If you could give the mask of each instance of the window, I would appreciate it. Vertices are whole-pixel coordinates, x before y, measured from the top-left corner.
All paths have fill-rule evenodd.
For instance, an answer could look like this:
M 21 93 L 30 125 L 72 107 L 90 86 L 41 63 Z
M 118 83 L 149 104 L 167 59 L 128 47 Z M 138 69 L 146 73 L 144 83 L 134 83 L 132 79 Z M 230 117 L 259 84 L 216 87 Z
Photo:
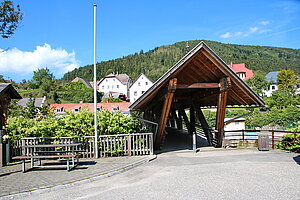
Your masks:
M 80 108 L 74 108 L 73 112 L 74 111 L 75 112 L 79 112 L 80 110 Z
M 119 85 L 115 85 L 117 86 L 118 89 L 119 87 Z
M 115 81 L 115 79 L 112 80 Z
M 235 125 L 239 125 L 239 123 L 241 122 L 237 121 L 236 120 Z
M 145 85 L 148 85 L 148 82 L 146 80 Z
M 137 96 L 137 91 L 134 91 L 134 96 Z
M 97 107 L 97 111 L 101 111 L 102 109 L 102 105 L 101 107 Z
M 108 82 L 108 79 L 106 79 L 106 82 Z
M 141 85 L 139 81 L 138 84 L 139 87 Z
M 58 108 L 57 107 L 56 112 L 62 112 L 62 109 Z
M 112 111 L 113 110 L 114 111 L 118 111 L 119 109 L 119 107 L 113 107 Z
M 105 87 L 103 84 L 102 87 L 103 91 Z
M 272 85 L 271 88 L 271 90 L 275 90 L 275 85 Z
M 107 89 L 109 89 L 110 88 L 108 84 Z
M 114 85 L 112 85 L 111 88 L 114 89 Z

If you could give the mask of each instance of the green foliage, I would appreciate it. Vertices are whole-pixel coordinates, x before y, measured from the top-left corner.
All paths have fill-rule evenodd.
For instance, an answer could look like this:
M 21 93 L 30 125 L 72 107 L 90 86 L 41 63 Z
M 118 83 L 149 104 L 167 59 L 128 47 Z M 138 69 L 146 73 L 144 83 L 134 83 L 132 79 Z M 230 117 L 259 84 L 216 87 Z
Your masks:
M 263 91 L 268 89 L 269 85 L 269 84 L 264 75 L 260 73 L 255 73 L 255 75 L 251 78 L 246 81 L 246 82 L 255 92 L 261 96 L 263 96 Z
M 108 98 L 104 98 L 103 97 L 102 102 L 114 103 L 119 102 L 123 102 L 120 98 L 106 97 Z
M 247 67 L 256 71 L 260 71 L 264 75 L 271 71 L 279 71 L 281 66 L 293 69 L 298 75 L 300 72 L 299 64 L 300 62 L 300 50 L 284 48 L 270 47 L 252 46 L 225 44 L 212 41 L 204 41 L 227 63 L 246 63 Z M 128 74 L 133 80 L 141 73 L 143 73 L 153 80 L 157 80 L 162 75 L 180 59 L 186 54 L 186 41 L 166 46 L 161 46 L 147 52 L 141 52 L 121 58 L 99 63 L 97 63 L 97 80 L 99 80 L 110 72 L 116 71 Z M 93 66 L 89 65 L 74 70 L 65 74 L 61 81 L 69 82 L 77 76 L 87 80 L 93 80 Z M 187 41 L 191 49 L 198 44 L 201 40 L 195 40 L 191 41 Z
M 55 115 L 47 115 L 46 117 L 34 118 L 30 118 L 22 116 L 14 117 L 10 117 L 8 120 L 8 124 L 6 128 L 8 136 L 11 140 L 15 140 L 24 137 L 58 137 L 81 136 L 90 136 L 94 135 L 94 117 L 92 112 L 84 109 L 77 113 L 67 113 L 66 115 L 59 117 Z M 138 121 L 129 116 L 125 116 L 119 112 L 114 113 L 109 111 L 102 111 L 98 113 L 98 126 L 99 134 L 103 135 L 124 134 L 130 134 L 139 132 L 139 127 Z
M 295 152 L 300 153 L 300 134 L 298 134 L 294 135 L 293 133 L 289 133 L 285 135 L 284 135 L 281 140 L 281 142 L 279 142 L 279 148 L 284 150 L 291 151 Z
M 3 0 L 5 1 L 0 2 L 0 33 L 3 38 L 9 38 L 14 32 L 17 28 L 19 24 L 23 17 L 23 13 L 21 13 L 20 7 L 18 4 L 15 9 L 15 7 L 12 1 L 8 0 Z
M 273 92 L 271 97 L 266 98 L 266 100 L 265 100 L 267 105 L 272 108 L 272 107 L 276 107 L 278 109 L 282 109 L 287 107 L 288 106 L 293 105 L 294 101 L 294 97 L 291 93 L 286 90 L 275 90 L 277 91 Z
M 73 103 L 78 103 L 81 101 L 85 102 L 86 103 L 90 103 L 94 102 L 94 91 L 92 88 L 88 88 L 81 82 L 74 82 L 72 83 L 64 83 L 59 86 L 57 93 L 59 98 L 62 102 Z M 100 102 L 103 95 L 104 94 L 97 91 L 97 101 Z
M 283 90 L 288 92 L 292 94 L 295 94 L 296 88 L 297 90 L 297 86 L 299 83 L 299 78 L 295 73 L 293 70 L 288 69 L 286 70 L 281 70 L 278 75 L 277 78 L 277 83 L 279 90 Z

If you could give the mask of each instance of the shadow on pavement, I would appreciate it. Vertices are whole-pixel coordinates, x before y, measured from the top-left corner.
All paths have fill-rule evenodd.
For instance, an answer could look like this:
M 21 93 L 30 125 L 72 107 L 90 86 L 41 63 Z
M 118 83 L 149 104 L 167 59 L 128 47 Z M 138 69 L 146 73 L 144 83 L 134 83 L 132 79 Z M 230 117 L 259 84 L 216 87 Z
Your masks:
M 294 161 L 299 165 L 300 165 L 300 155 L 293 157 Z
M 183 150 L 190 150 L 194 149 L 192 147 L 193 140 L 192 142 L 192 136 L 187 133 L 187 131 L 181 130 L 175 129 L 177 128 L 167 127 L 166 130 L 167 133 L 165 137 L 165 141 L 163 145 L 162 150 L 155 151 L 156 154 L 164 153 L 169 152 Z M 197 135 L 197 139 L 196 137 L 197 143 L 197 148 L 209 146 L 207 140 Z

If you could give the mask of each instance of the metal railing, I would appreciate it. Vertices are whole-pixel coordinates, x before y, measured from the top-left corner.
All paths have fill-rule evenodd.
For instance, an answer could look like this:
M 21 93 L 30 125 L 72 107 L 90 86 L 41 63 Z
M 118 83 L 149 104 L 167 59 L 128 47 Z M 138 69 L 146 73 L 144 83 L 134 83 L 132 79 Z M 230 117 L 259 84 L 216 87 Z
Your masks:
M 300 133 L 299 132 L 295 132 L 278 130 L 227 130 L 229 131 L 224 131 L 224 140 L 225 146 L 228 145 L 228 146 L 233 145 L 238 145 L 239 142 L 243 143 L 242 144 L 246 141 L 257 141 L 258 139 L 258 135 L 261 134 L 266 134 L 269 136 L 270 140 L 269 146 L 273 149 L 280 146 L 285 143 L 294 144 L 300 144 L 298 143 L 297 142 L 297 135 L 300 135 Z M 293 134 L 293 141 L 282 141 L 283 136 L 288 133 Z

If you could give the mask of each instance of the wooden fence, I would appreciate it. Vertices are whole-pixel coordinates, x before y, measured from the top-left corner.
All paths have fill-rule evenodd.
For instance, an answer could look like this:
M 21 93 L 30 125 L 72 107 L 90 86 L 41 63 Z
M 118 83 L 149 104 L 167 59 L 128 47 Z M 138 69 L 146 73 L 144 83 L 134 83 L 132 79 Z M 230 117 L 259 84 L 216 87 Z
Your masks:
M 140 134 L 128 134 L 112 135 L 108 135 L 98 136 L 100 137 L 99 142 L 100 157 L 119 156 L 126 156 L 147 155 L 152 155 L 153 153 L 153 134 L 151 133 L 142 133 Z
M 139 133 L 137 134 L 131 134 L 109 135 L 103 135 L 99 136 L 99 147 L 100 157 L 119 156 L 126 156 L 149 155 L 153 154 L 153 133 Z M 11 157 L 15 156 L 24 155 L 32 153 L 33 152 L 23 152 L 22 146 L 26 145 L 43 144 L 48 144 L 59 143 L 63 144 L 82 143 L 81 149 L 85 151 L 80 153 L 82 158 L 91 158 L 95 157 L 94 136 L 84 136 L 80 137 L 28 137 L 15 141 L 11 145 Z
M 269 145 L 272 149 L 279 146 L 279 142 L 284 143 L 298 144 L 296 140 L 298 134 L 300 136 L 300 132 L 295 132 L 276 130 L 227 130 L 229 131 L 224 131 L 225 136 L 224 139 L 225 146 L 230 146 L 230 145 L 234 146 L 241 145 L 245 145 L 245 142 L 251 141 L 256 142 L 258 139 L 258 135 L 261 134 L 266 134 L 268 135 L 270 140 Z M 289 142 L 285 141 L 281 141 L 283 135 L 287 134 L 289 133 L 294 135 L 293 139 L 294 140 Z

